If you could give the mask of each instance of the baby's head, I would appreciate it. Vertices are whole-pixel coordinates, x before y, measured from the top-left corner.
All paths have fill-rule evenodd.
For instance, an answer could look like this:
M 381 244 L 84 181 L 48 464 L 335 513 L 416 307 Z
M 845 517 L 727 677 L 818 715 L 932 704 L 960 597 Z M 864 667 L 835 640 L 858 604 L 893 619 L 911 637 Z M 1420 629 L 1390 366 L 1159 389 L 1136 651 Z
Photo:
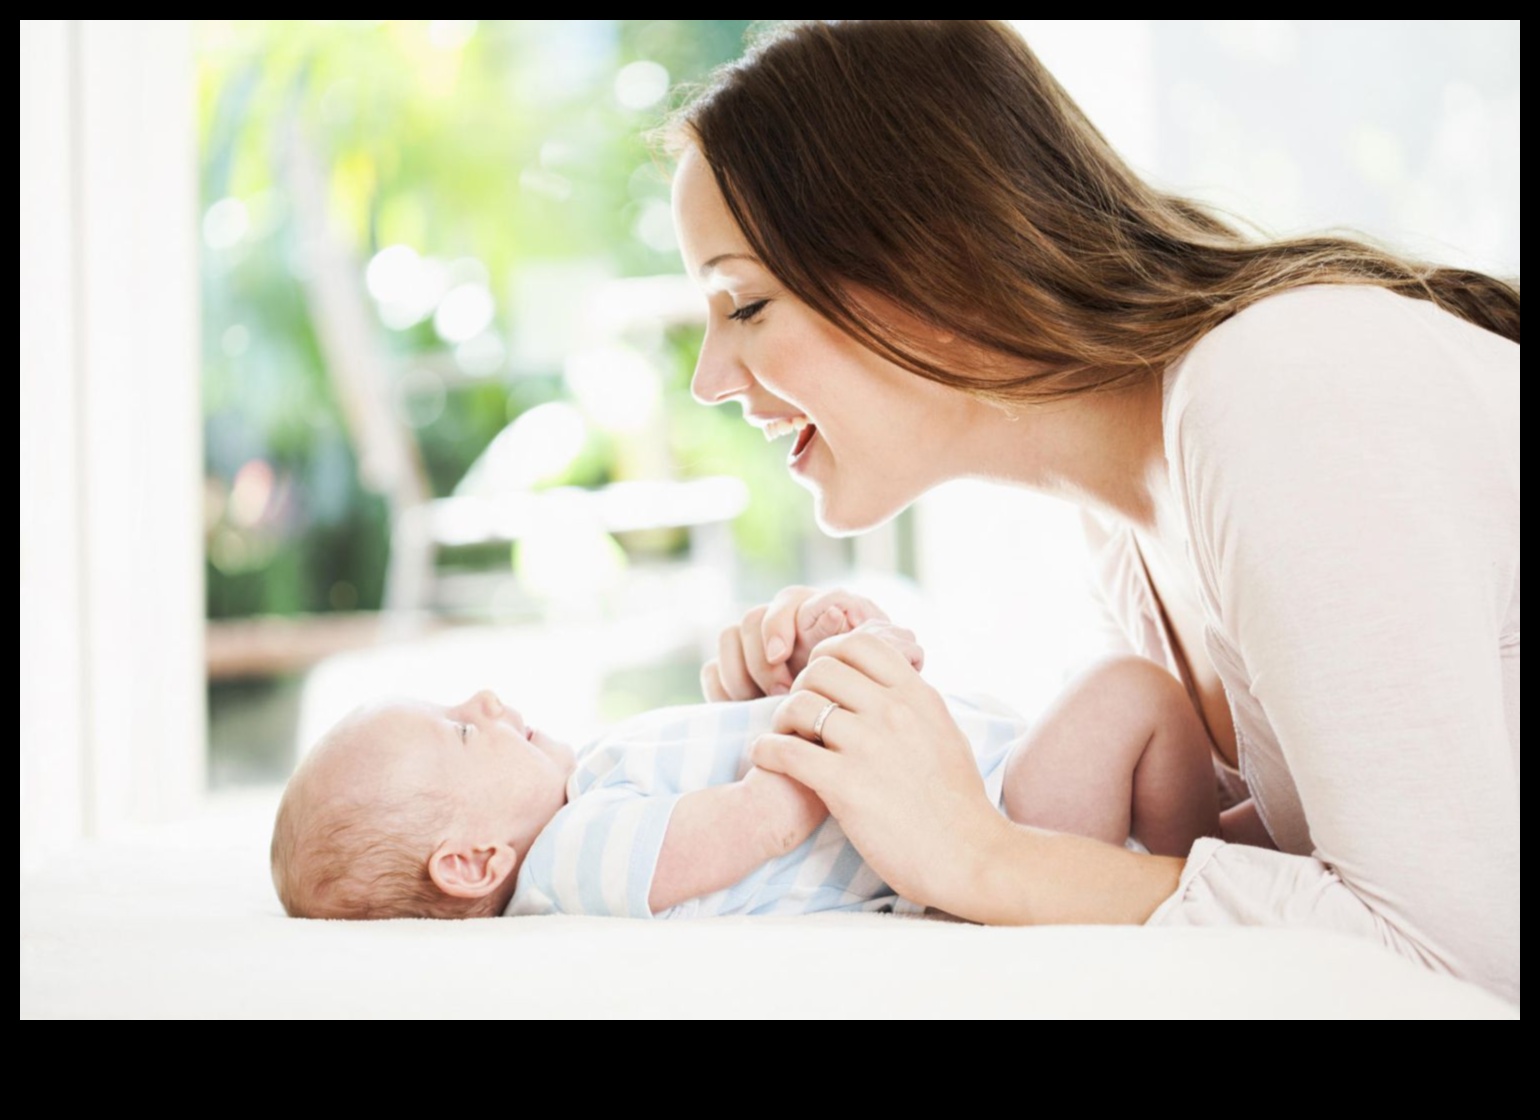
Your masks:
M 275 824 L 271 855 L 273 880 L 290 916 L 335 918 L 472 917 L 500 914 L 512 893 L 519 864 L 537 835 L 564 804 L 566 783 L 575 763 L 571 748 L 531 728 L 487 690 L 452 708 L 420 702 L 394 702 L 358 710 L 330 730 L 296 771 L 285 791 Z

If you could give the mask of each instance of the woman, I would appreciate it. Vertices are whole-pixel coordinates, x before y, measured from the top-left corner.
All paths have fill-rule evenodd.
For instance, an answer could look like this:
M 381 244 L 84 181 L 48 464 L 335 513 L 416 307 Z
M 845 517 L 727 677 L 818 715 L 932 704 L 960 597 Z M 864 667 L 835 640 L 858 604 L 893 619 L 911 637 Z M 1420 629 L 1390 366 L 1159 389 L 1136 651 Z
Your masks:
M 748 421 L 793 438 L 789 469 L 813 492 L 821 525 L 838 534 L 872 527 L 942 480 L 976 476 L 1064 495 L 1086 508 L 1108 601 L 1132 642 L 1186 682 L 1224 771 L 1244 777 L 1252 796 L 1226 813 L 1225 834 L 1254 844 L 1200 841 L 1184 862 L 1009 824 L 990 806 L 943 704 L 900 655 L 859 632 L 826 641 L 789 702 L 800 735 L 762 739 L 755 759 L 816 789 L 868 860 L 904 895 L 976 921 L 1291 925 L 1350 931 L 1519 999 L 1519 801 L 1518 290 L 1479 273 L 1429 268 L 1341 238 L 1255 244 L 1195 204 L 1154 190 L 1131 173 L 1009 28 L 986 21 L 853 21 L 785 29 L 724 73 L 676 119 L 675 217 L 686 262 L 711 304 L 693 391 L 705 403 L 739 402 Z M 787 687 L 794 644 L 809 645 L 825 605 L 792 590 L 736 628 L 705 676 L 709 696 L 736 697 Z

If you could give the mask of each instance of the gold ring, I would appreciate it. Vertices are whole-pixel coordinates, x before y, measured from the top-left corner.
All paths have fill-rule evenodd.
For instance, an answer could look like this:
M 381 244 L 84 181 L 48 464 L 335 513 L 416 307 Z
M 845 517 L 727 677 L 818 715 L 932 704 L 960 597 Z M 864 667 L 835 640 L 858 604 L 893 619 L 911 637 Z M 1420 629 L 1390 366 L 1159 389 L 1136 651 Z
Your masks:
M 813 737 L 822 741 L 822 730 L 826 721 L 832 712 L 840 707 L 839 703 L 831 701 L 820 713 L 813 725 L 812 730 Z

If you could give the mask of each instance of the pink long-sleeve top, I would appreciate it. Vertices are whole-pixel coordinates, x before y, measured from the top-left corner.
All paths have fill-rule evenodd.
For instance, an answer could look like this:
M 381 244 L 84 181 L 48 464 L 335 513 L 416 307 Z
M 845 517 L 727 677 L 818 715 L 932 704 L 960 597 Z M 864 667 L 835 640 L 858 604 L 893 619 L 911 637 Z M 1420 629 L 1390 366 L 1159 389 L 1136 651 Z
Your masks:
M 1235 728 L 1239 772 L 1278 851 L 1202 839 L 1190 852 L 1178 891 L 1151 916 L 1151 924 L 1310 926 L 1370 937 L 1409 957 L 1519 1001 L 1519 573 L 1519 346 L 1425 303 L 1372 287 L 1315 286 L 1269 297 L 1210 332 L 1166 376 L 1163 422 L 1170 481 L 1185 524 L 1190 575 L 1203 613 L 1205 649 L 1224 686 Z M 1093 567 L 1125 644 L 1187 678 L 1130 530 L 1103 537 Z

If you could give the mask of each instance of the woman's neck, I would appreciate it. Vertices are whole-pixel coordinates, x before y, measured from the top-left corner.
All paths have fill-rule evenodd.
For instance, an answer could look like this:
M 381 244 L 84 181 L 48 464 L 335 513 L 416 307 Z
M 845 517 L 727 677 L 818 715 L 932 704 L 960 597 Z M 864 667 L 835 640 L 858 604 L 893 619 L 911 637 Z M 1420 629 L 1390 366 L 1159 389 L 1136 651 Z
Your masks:
M 1163 438 L 1161 382 L 1157 377 L 1132 388 L 1093 393 L 1050 404 L 1003 407 L 980 402 L 980 412 L 970 432 L 967 475 L 1032 488 L 1111 514 L 1149 532 L 1157 532 L 1169 487 Z

